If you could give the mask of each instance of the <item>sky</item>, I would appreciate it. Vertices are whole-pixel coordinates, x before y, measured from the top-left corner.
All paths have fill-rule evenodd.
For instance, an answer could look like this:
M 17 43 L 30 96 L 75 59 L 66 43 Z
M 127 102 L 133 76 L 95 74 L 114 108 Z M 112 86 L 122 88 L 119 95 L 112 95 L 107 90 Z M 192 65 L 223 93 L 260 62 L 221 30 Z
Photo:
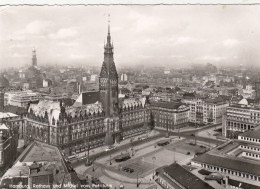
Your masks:
M 0 64 L 1 68 L 28 66 L 31 62 L 33 47 L 37 52 L 38 66 L 51 65 L 72 65 L 101 66 L 103 61 L 104 43 L 107 35 L 108 21 L 108 14 L 110 14 L 111 35 L 114 46 L 114 57 L 116 65 L 120 67 L 133 65 L 181 67 L 190 65 L 211 63 L 217 66 L 234 65 L 252 66 L 260 64 L 260 5 L 254 5 L 156 5 L 135 5 L 85 6 L 0 6 Z

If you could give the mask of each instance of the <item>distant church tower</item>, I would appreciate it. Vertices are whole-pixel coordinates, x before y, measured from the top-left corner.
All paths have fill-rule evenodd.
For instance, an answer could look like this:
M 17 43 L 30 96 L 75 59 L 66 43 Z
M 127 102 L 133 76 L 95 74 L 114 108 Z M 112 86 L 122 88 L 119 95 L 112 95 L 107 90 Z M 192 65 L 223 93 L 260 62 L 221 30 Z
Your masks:
M 105 112 L 105 116 L 110 116 L 119 114 L 118 113 L 118 76 L 114 61 L 113 54 L 113 44 L 111 43 L 110 28 L 110 24 L 108 24 L 108 29 L 107 42 L 104 47 L 104 59 L 101 70 L 99 80 L 99 89 L 101 97 L 102 104 L 103 104 Z
M 36 51 L 37 50 L 33 49 L 32 54 L 32 66 L 37 66 L 37 62 Z

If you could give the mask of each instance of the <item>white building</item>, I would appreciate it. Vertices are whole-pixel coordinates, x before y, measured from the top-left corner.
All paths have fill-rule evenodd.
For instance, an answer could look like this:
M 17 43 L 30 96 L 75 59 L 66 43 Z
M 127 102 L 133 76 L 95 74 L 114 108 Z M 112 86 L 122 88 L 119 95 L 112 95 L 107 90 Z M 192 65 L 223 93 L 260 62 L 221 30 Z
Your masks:
M 33 92 L 29 90 L 25 91 L 12 91 L 6 92 L 4 96 L 4 100 L 5 106 L 7 105 L 11 105 L 21 107 L 27 107 L 30 102 L 38 101 L 41 95 L 39 93 Z
M 98 75 L 94 74 L 92 74 L 90 78 L 90 81 L 95 82 L 97 81 L 98 77 Z

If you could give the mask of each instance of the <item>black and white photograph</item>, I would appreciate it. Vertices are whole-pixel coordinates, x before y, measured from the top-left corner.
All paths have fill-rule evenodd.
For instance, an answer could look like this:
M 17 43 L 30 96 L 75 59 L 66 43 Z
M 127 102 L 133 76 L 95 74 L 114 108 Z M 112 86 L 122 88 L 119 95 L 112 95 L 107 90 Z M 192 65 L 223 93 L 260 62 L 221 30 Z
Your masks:
M 143 4 L 124 4 L 32 5 L 0 5 L 0 189 L 7 189 L 189 189 L 260 189 L 260 5 L 256 4 Z

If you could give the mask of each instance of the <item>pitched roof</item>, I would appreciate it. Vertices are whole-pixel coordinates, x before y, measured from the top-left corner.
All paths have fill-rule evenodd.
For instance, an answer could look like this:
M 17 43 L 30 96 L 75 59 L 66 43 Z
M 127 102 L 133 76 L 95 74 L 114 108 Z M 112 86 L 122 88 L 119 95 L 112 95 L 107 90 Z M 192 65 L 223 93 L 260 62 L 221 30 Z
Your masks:
M 75 103 L 76 106 L 76 104 L 81 105 L 92 104 L 98 102 L 100 102 L 100 92 L 98 91 L 93 91 L 89 92 L 85 92 L 81 93 Z
M 9 129 L 5 124 L 1 124 L 0 126 L 0 130 L 8 130 Z
M 214 189 L 209 184 L 200 179 L 177 163 L 174 163 L 169 166 L 165 168 L 164 169 L 164 170 L 168 175 L 179 183 L 185 188 L 200 189 Z

